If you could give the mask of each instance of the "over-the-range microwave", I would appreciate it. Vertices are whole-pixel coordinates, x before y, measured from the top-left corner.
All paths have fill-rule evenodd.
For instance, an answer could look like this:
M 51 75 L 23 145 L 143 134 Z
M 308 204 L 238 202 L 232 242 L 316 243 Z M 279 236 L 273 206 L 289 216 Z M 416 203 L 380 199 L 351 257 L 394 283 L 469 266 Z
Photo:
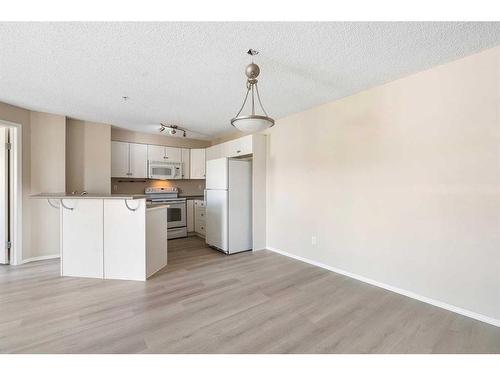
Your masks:
M 182 167 L 183 169 L 182 163 L 178 162 L 153 161 L 152 161 L 148 161 L 148 178 L 151 179 L 169 180 L 170 179 L 182 179 Z

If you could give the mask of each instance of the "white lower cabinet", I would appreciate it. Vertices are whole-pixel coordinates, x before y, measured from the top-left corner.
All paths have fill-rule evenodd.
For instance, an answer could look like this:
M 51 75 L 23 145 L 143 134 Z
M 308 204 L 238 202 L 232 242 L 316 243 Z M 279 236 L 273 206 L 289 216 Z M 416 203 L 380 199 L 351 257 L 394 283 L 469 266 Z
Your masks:
M 78 199 L 62 199 L 63 205 L 60 209 L 61 263 L 61 276 L 67 276 L 144 281 L 167 264 L 167 207 L 163 206 L 146 209 L 146 199 L 106 199 L 80 198 Z
M 62 250 L 61 259 L 61 275 L 66 276 L 103 278 L 103 200 L 85 199 L 63 199 L 62 202 L 67 208 L 60 208 L 61 222 L 61 246 Z
M 145 207 L 144 200 L 131 200 L 126 202 L 132 210 L 128 209 L 123 200 L 104 200 L 104 276 L 102 277 L 112 279 L 144 280 L 146 272 L 145 245 Z
M 205 218 L 206 214 L 205 203 L 203 200 L 195 200 L 194 203 L 194 229 L 196 233 L 204 237 L 206 233 L 206 223 Z
M 187 206 L 186 219 L 187 233 L 195 231 L 194 230 L 194 201 L 192 200 L 187 200 L 186 202 Z

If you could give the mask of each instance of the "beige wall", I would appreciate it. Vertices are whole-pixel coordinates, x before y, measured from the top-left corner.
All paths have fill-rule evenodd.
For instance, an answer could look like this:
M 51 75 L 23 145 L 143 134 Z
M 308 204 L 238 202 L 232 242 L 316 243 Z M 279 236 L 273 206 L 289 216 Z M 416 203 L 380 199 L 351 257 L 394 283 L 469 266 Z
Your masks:
M 31 194 L 43 191 L 59 191 L 64 190 L 64 117 L 31 111 L 0 102 L 0 119 L 21 125 L 22 135 L 22 221 L 22 257 L 19 261 L 35 257 L 58 254 L 58 216 L 55 210 L 51 211 L 45 201 L 35 201 L 30 198 Z
M 233 140 L 247 135 L 252 133 L 245 133 L 236 129 L 232 128 L 235 129 L 231 132 L 225 135 L 212 139 L 210 145 L 215 145 Z
M 65 192 L 65 144 L 66 118 L 62 116 L 37 112 L 30 112 L 31 132 L 31 194 L 46 192 Z M 31 199 L 31 246 L 23 251 L 23 259 L 59 254 L 59 211 L 49 206 L 46 200 Z
M 282 119 L 269 131 L 268 174 L 267 241 L 268 246 L 336 268 L 496 319 L 500 318 L 500 52 L 499 47 L 398 80 Z M 317 236 L 317 245 L 311 245 L 311 236 Z
M 111 164 L 111 125 L 90 122 L 72 119 L 68 119 L 66 127 L 66 191 L 86 191 L 90 193 L 97 193 L 110 194 Z
M 111 140 L 116 141 L 130 142 L 135 143 L 152 144 L 176 147 L 189 148 L 204 148 L 210 146 L 211 142 L 209 141 L 199 140 L 186 138 L 172 137 L 159 134 L 153 134 L 136 132 L 114 127 L 111 128 Z

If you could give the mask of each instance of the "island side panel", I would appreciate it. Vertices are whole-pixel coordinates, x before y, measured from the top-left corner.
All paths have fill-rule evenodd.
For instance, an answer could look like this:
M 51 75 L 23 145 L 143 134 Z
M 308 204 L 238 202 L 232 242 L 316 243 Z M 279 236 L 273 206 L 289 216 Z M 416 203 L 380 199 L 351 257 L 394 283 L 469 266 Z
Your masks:
M 61 206 L 60 210 L 61 220 L 61 272 L 62 276 L 103 278 L 103 201 L 95 199 L 90 200 L 78 199 L 63 199 L 63 203 L 67 208 Z
M 167 207 L 162 207 L 160 208 L 154 208 L 146 210 L 146 265 L 147 277 L 149 277 L 163 268 L 167 265 Z
M 145 199 L 129 200 L 104 199 L 104 279 L 110 279 L 133 280 L 144 281 L 146 278 L 146 259 L 145 238 L 146 236 Z

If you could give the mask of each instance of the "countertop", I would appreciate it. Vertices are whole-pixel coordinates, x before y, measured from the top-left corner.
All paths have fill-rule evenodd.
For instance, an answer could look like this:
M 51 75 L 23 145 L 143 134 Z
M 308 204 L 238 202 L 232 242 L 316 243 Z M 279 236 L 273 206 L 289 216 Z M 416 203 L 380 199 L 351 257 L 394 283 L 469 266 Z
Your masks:
M 147 195 L 129 194 L 90 194 L 82 195 L 76 194 L 74 195 L 70 193 L 42 193 L 29 196 L 32 198 L 43 199 L 117 199 L 126 200 L 145 199 Z
M 185 198 L 189 200 L 204 200 L 204 195 L 181 195 L 180 193 L 179 198 Z

